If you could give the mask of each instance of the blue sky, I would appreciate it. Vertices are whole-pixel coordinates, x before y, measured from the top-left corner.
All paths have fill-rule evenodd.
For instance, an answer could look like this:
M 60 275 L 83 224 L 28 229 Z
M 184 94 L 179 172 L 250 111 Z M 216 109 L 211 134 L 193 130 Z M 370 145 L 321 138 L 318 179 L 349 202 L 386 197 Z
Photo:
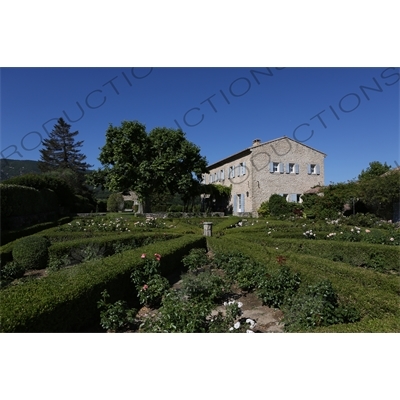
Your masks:
M 82 151 L 87 157 L 87 161 L 96 168 L 100 166 L 98 161 L 99 149 L 105 142 L 105 132 L 109 124 L 118 125 L 124 120 L 137 120 L 145 124 L 148 131 L 157 126 L 176 128 L 181 127 L 189 140 L 200 146 L 202 155 L 211 163 L 250 146 L 253 139 L 258 138 L 264 142 L 285 135 L 300 141 L 327 154 L 325 166 L 325 184 L 353 179 L 372 161 L 388 162 L 393 168 L 399 160 L 399 69 L 387 67 L 375 68 L 281 68 L 270 67 L 226 68 L 86 68 L 1 68 L 1 149 L 3 158 L 39 160 L 40 139 L 45 137 L 56 121 L 51 119 L 62 117 L 71 125 L 71 131 L 79 130 L 78 140 L 84 140 Z

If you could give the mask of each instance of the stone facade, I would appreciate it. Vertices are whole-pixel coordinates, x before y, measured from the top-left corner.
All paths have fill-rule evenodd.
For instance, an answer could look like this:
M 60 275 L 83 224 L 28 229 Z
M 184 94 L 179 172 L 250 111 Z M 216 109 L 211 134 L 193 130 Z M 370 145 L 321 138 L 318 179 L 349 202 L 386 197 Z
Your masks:
M 251 147 L 208 166 L 210 173 L 204 175 L 203 183 L 208 184 L 212 183 L 228 186 L 232 185 L 232 195 L 230 201 L 234 215 L 248 215 L 257 216 L 257 211 L 261 203 L 268 200 L 272 194 L 284 195 L 287 201 L 296 202 L 301 202 L 301 195 L 312 187 L 324 184 L 324 160 L 326 154 L 286 137 L 282 137 L 263 143 L 256 139 Z

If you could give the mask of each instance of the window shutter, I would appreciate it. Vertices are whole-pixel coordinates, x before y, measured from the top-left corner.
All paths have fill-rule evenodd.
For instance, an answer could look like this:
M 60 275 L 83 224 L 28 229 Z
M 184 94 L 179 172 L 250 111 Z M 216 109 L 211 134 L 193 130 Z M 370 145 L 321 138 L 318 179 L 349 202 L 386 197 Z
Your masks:
M 309 164 L 307 164 L 307 173 L 310 174 L 311 174 L 311 165 Z
M 320 167 L 318 163 L 316 166 L 316 174 L 319 175 L 320 175 Z
M 233 214 L 235 214 L 237 210 L 237 195 L 234 194 L 233 197 Z
M 235 166 L 233 166 L 232 169 L 232 178 L 236 177 L 235 176 Z
M 273 173 L 273 162 L 270 162 L 270 164 L 269 168 L 271 173 Z
M 247 163 L 243 162 L 243 175 L 247 174 L 246 173 L 246 164 Z
M 293 202 L 297 202 L 297 194 L 293 193 L 295 194 L 291 193 L 293 194 L 290 194 L 290 200 L 288 201 Z
M 299 174 L 299 165 L 297 164 L 295 164 L 295 173 L 298 174 Z
M 288 175 L 290 172 L 289 163 L 286 163 L 285 167 L 285 171 Z
M 283 163 L 279 163 L 279 171 L 280 173 L 284 173 L 284 164 Z
M 223 182 L 225 178 L 224 177 L 224 170 L 221 170 L 221 179 Z
M 218 171 L 217 174 L 217 180 L 220 181 L 221 180 L 220 171 Z
M 241 166 L 240 163 L 237 167 L 237 174 L 239 178 L 241 175 Z
M 242 208 L 242 212 L 245 212 L 245 194 L 242 194 L 241 196 Z

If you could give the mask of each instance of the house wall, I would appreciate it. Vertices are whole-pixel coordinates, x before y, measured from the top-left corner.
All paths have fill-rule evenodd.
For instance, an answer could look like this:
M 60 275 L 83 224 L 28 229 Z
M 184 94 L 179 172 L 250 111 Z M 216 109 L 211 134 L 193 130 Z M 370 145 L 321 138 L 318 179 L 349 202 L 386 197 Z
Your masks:
M 302 144 L 289 139 L 283 139 L 278 141 L 255 147 L 252 150 L 252 168 L 253 172 L 252 177 L 253 188 L 252 199 L 253 201 L 252 210 L 255 214 L 261 203 L 268 200 L 272 194 L 287 194 L 287 201 L 297 201 L 296 195 L 300 195 L 312 187 L 318 185 L 324 185 L 324 159 L 325 155 Z M 271 172 L 271 163 L 278 163 L 280 168 L 284 171 L 275 172 Z M 294 172 L 287 173 L 288 168 L 288 164 L 294 164 Z M 315 165 L 314 172 L 310 174 L 310 165 Z
M 324 184 L 324 154 L 288 138 L 282 138 L 262 144 L 257 143 L 249 149 L 211 166 L 209 175 L 205 175 L 205 184 L 213 183 L 227 186 L 232 185 L 232 197 L 230 203 L 233 207 L 233 215 L 248 213 L 257 216 L 257 211 L 261 203 L 268 200 L 272 194 L 287 194 L 287 201 L 298 201 L 300 195 L 312 187 Z M 229 170 L 232 166 L 236 167 L 234 177 L 229 177 Z M 272 163 L 276 163 L 280 170 L 276 172 L 271 172 Z M 245 166 L 244 175 L 238 167 L 243 162 Z M 293 164 L 293 172 L 287 173 L 289 164 Z M 315 165 L 314 173 L 310 174 L 310 165 Z M 224 170 L 224 179 L 221 178 L 220 170 Z M 240 202 L 242 206 L 241 212 L 237 211 Z M 210 183 L 210 175 L 214 177 Z M 214 178 L 217 173 L 217 179 Z

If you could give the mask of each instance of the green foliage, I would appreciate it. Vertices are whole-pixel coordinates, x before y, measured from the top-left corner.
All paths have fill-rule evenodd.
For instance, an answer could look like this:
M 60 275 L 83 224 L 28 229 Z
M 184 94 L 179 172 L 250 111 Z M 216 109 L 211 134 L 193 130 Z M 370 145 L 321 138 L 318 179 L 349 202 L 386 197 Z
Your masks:
M 80 152 L 80 148 L 82 147 L 83 141 L 75 142 L 75 136 L 77 136 L 79 132 L 78 131 L 70 132 L 71 125 L 67 124 L 62 118 L 59 118 L 53 129 L 49 134 L 49 137 L 44 139 L 42 143 L 44 147 L 40 150 L 41 156 L 39 166 L 40 170 L 44 172 L 48 171 L 69 169 L 77 173 L 82 174 L 91 166 L 85 162 L 86 156 Z
M 265 201 L 263 202 L 262 202 L 258 210 L 257 211 L 259 216 L 262 217 L 266 217 L 270 215 L 269 201 Z
M 141 263 L 140 255 L 143 251 L 153 255 L 156 250 L 162 252 L 164 262 L 162 269 L 163 273 L 168 274 L 179 268 L 182 257 L 189 252 L 191 248 L 205 246 L 205 238 L 198 236 L 188 236 L 146 246 L 141 249 L 133 250 L 97 261 L 82 264 L 76 267 L 61 270 L 42 279 L 33 280 L 20 285 L 7 287 L 1 291 L 0 312 L 2 319 L 1 332 L 78 332 L 99 323 L 99 316 L 97 304 L 103 290 L 107 290 L 113 298 L 118 298 L 129 303 L 136 289 L 128 277 Z
M 301 281 L 300 274 L 294 273 L 287 267 L 283 265 L 278 272 L 267 276 L 265 279 L 261 280 L 257 288 L 257 294 L 265 304 L 271 307 L 280 308 L 286 302 L 290 302 L 300 286 Z
M 272 194 L 268 202 L 269 207 L 270 211 L 270 214 L 274 216 L 286 215 L 291 213 L 292 209 L 292 205 L 286 201 L 286 199 L 281 196 L 277 194 Z
M 101 293 L 102 299 L 98 301 L 97 305 L 100 310 L 101 308 L 100 317 L 100 324 L 102 328 L 108 331 L 117 332 L 130 328 L 135 322 L 135 317 L 137 313 L 137 310 L 133 308 L 132 309 L 128 308 L 127 303 L 124 301 L 120 300 L 114 303 L 107 303 L 110 296 L 106 289 Z
M 378 177 L 389 171 L 391 168 L 391 166 L 386 164 L 386 161 L 383 165 L 380 161 L 374 161 L 369 163 L 369 167 L 364 170 L 364 168 L 358 176 L 358 179 L 361 181 L 367 180 L 369 179 Z
M 115 212 L 122 211 L 124 207 L 124 201 L 123 197 L 121 193 L 112 193 L 109 197 L 107 201 L 107 211 L 110 212 Z
M 342 323 L 352 323 L 360 320 L 360 314 L 354 307 L 348 306 L 339 306 L 338 297 L 329 280 L 324 280 L 314 285 L 310 285 L 303 293 L 299 293 L 284 309 L 285 317 L 284 316 L 285 330 L 289 332 L 294 332 L 305 329 L 321 326 L 325 326 Z
M 182 262 L 185 267 L 188 268 L 189 271 L 193 271 L 199 268 L 203 267 L 209 263 L 209 260 L 206 253 L 205 249 L 192 249 L 188 255 L 183 258 Z
M 151 307 L 157 307 L 160 303 L 162 298 L 166 293 L 170 287 L 169 282 L 166 278 L 158 274 L 156 274 L 151 276 L 147 279 L 145 284 L 141 287 L 136 287 L 140 304 L 145 305 Z
M 48 259 L 48 250 L 50 243 L 46 238 L 39 236 L 27 236 L 29 237 L 22 238 L 17 241 L 14 246 L 12 252 L 13 259 L 17 264 L 26 269 L 43 269 L 47 267 Z
M 106 143 L 101 150 L 99 160 L 105 168 L 90 175 L 91 183 L 96 186 L 100 184 L 112 191 L 119 191 L 134 188 L 140 199 L 144 204 L 146 212 L 151 210 L 151 198 L 155 195 L 167 192 L 172 194 L 179 193 L 187 204 L 188 199 L 198 195 L 202 172 L 206 172 L 207 163 L 205 158 L 200 155 L 200 149 L 186 139 L 183 131 L 164 128 L 155 128 L 148 135 L 144 125 L 136 121 L 123 121 L 120 127 L 109 126 L 106 133 Z
M 21 278 L 24 274 L 26 269 L 22 266 L 13 261 L 12 261 L 1 267 L 0 272 L 0 287 L 3 287 L 7 285 L 7 284 L 15 279 Z
M 398 204 L 400 201 L 399 195 L 400 191 L 400 170 L 394 170 L 382 176 L 366 179 L 360 182 L 360 188 L 363 199 L 365 203 L 375 214 L 388 220 L 392 219 L 394 208 L 394 204 Z
M 53 227 L 60 226 L 67 223 L 71 221 L 71 217 L 64 217 L 57 220 L 49 222 L 46 222 L 30 226 L 30 227 L 12 231 L 1 231 L 1 245 L 3 246 L 8 243 L 23 237 L 31 235 Z
M 207 299 L 212 302 L 222 298 L 224 294 L 229 290 L 228 286 L 223 278 L 209 271 L 203 271 L 205 272 L 197 273 L 189 272 L 182 277 L 182 281 L 181 288 L 183 295 L 184 295 L 191 299 L 201 299 L 205 300 Z
M 215 267 L 224 270 L 226 278 L 230 283 L 236 283 L 240 289 L 248 291 L 255 289 L 259 284 L 266 272 L 265 265 L 255 262 L 250 257 L 238 252 L 229 253 L 217 252 L 214 257 L 213 263 Z
M 212 303 L 207 301 L 198 301 L 183 298 L 179 292 L 174 291 L 170 291 L 163 297 L 162 304 L 157 315 L 146 319 L 140 328 L 142 332 L 177 333 L 203 333 L 207 332 L 207 318 L 212 309 Z
M 24 186 L 37 189 L 37 190 L 48 189 L 52 190 L 57 195 L 58 203 L 62 206 L 68 208 L 73 204 L 74 200 L 74 190 L 66 181 L 59 177 L 52 174 L 27 174 L 15 177 L 3 182 L 4 184 L 8 184 Z

